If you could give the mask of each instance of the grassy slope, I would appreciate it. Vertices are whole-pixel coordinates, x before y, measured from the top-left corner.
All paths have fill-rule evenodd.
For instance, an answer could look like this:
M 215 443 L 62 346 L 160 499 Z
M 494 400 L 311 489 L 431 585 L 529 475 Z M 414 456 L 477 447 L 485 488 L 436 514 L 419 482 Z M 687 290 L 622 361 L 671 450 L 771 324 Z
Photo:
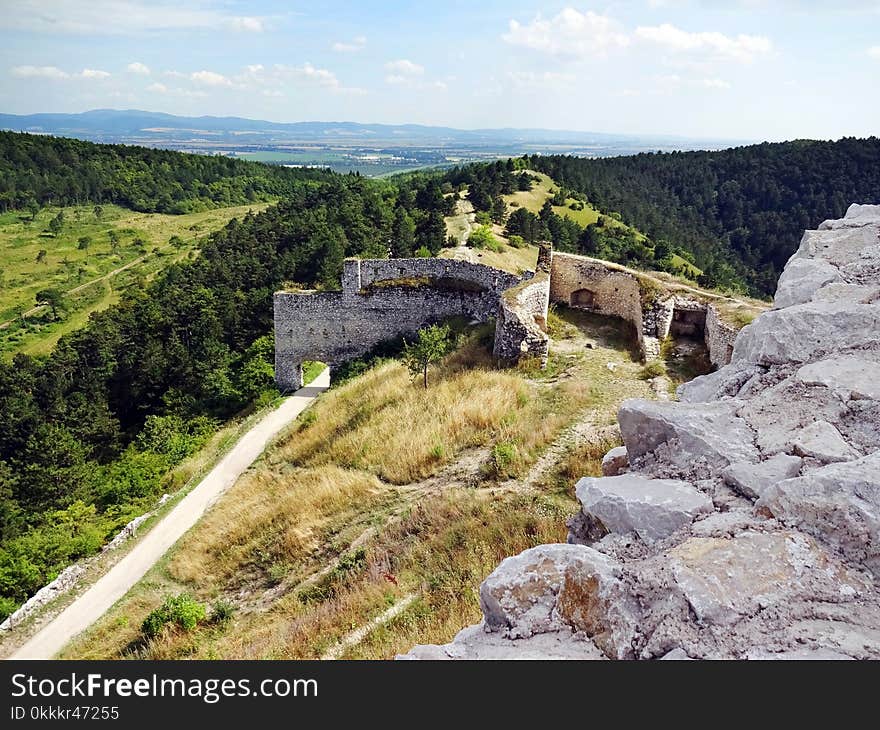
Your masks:
M 540 182 L 535 183 L 531 191 L 520 191 L 504 197 L 507 203 L 515 202 L 520 206 L 524 207 L 534 213 L 538 213 L 546 200 L 551 196 L 550 190 L 558 187 L 549 176 L 543 173 L 529 171 L 540 178 Z M 602 214 L 590 204 L 585 204 L 583 210 L 573 210 L 568 206 L 576 201 L 572 198 L 568 198 L 565 206 L 553 206 L 554 212 L 563 217 L 567 216 L 584 227 L 596 222 Z M 703 272 L 676 254 L 672 258 L 674 264 L 687 268 L 692 279 Z M 606 215 L 606 225 L 633 230 L 641 241 L 646 237 L 639 231 Z
M 199 239 L 224 226 L 231 218 L 265 209 L 270 203 L 259 203 L 251 205 L 223 208 L 180 216 L 138 213 L 114 205 L 104 205 L 102 217 L 96 218 L 92 206 L 63 208 L 66 226 L 57 238 L 43 232 L 60 209 L 48 208 L 41 211 L 33 223 L 22 220 L 22 212 L 0 214 L 0 322 L 5 322 L 36 305 L 35 294 L 43 288 L 56 287 L 66 291 L 93 282 L 68 298 L 68 313 L 61 323 L 52 322 L 47 313 L 33 314 L 30 326 L 21 327 L 18 321 L 0 331 L 0 351 L 10 354 L 19 351 L 40 354 L 50 351 L 61 335 L 83 326 L 90 313 L 106 308 L 118 300 L 119 290 L 142 277 L 149 279 L 169 263 L 197 249 Z M 108 280 L 95 280 L 142 257 L 142 261 Z M 180 250 L 167 243 L 172 235 L 180 236 L 186 244 Z M 113 252 L 109 239 L 111 229 L 120 235 L 119 247 Z M 86 250 L 79 249 L 78 238 L 90 236 L 91 242 Z M 145 242 L 146 255 L 133 242 L 138 236 Z M 36 263 L 39 250 L 47 251 L 44 261 Z
M 606 444 L 565 449 L 558 464 L 524 490 L 521 479 L 567 426 L 587 414 L 598 426 L 612 423 L 620 400 L 633 396 L 650 397 L 647 383 L 638 379 L 639 363 L 613 322 L 575 312 L 565 314 L 576 326 L 550 321 L 557 336 L 546 373 L 529 369 L 497 370 L 490 364 L 490 330 L 485 328 L 435 370 L 428 391 L 411 382 L 404 366 L 392 360 L 327 393 L 293 426 L 141 583 L 63 654 L 68 657 L 318 658 L 339 639 L 412 592 L 419 598 L 403 613 L 344 654 L 348 658 L 387 658 L 419 642 L 447 642 L 461 626 L 478 620 L 477 586 L 502 558 L 540 543 L 565 540 L 565 518 L 574 511 L 571 474 L 595 473 Z M 231 623 L 206 625 L 189 634 L 171 631 L 151 643 L 142 643 L 139 628 L 145 616 L 169 594 L 187 590 L 205 604 L 221 598 L 237 607 Z

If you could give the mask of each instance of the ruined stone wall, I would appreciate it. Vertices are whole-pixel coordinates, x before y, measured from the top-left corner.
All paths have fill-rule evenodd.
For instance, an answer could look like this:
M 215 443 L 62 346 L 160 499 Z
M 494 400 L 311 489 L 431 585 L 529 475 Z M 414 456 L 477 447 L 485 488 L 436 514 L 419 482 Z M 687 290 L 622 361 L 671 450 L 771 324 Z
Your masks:
M 637 277 L 630 273 L 612 268 L 600 262 L 576 255 L 554 252 L 552 258 L 549 300 L 609 316 L 616 316 L 632 324 L 635 328 L 640 348 L 643 346 L 643 319 L 641 299 L 641 291 Z M 578 298 L 582 292 L 590 292 L 593 296 Z
M 409 278 L 426 278 L 436 281 L 445 282 L 450 285 L 456 281 L 468 283 L 499 295 L 520 282 L 521 278 L 513 274 L 487 266 L 459 260 L 432 258 L 402 259 L 349 260 L 345 263 L 351 273 L 347 271 L 343 280 L 343 289 L 356 290 L 369 287 L 378 282 Z M 355 269 L 359 269 L 359 276 L 354 275 Z
M 380 343 L 400 336 L 414 334 L 422 327 L 450 317 L 461 316 L 470 320 L 485 321 L 496 316 L 502 291 L 522 283 L 521 277 L 489 267 L 468 262 L 436 259 L 350 260 L 344 262 L 341 293 L 277 292 L 274 297 L 276 383 L 282 391 L 294 390 L 302 386 L 301 364 L 306 359 L 335 364 L 363 355 Z M 410 285 L 376 286 L 380 282 L 393 282 L 411 279 Z M 427 284 L 416 280 L 428 279 Z
M 549 337 L 546 332 L 546 321 L 548 312 L 551 278 L 551 252 L 549 246 L 541 245 L 535 276 L 504 292 L 500 298 L 497 319 L 493 354 L 502 362 L 515 362 L 524 356 L 540 358 L 542 368 L 547 362 L 549 346 Z
M 738 332 L 735 328 L 721 321 L 716 309 L 712 305 L 707 305 L 704 337 L 710 360 L 713 365 L 720 368 L 730 363 L 734 345 Z
M 293 390 L 302 386 L 301 364 L 305 360 L 315 360 L 335 364 L 363 355 L 380 343 L 404 335 L 413 334 L 423 327 L 441 320 L 455 316 L 484 321 L 496 315 L 499 297 L 491 292 L 441 291 L 428 287 L 389 287 L 373 291 L 309 294 L 278 292 L 274 296 L 276 349 L 275 358 L 276 381 L 281 390 Z
M 669 336 L 675 326 L 674 318 L 677 313 L 688 312 L 699 313 L 698 322 L 699 332 L 695 331 L 693 335 L 704 340 L 711 363 L 717 367 L 722 367 L 730 362 L 734 341 L 738 331 L 721 320 L 715 307 L 708 303 L 688 296 L 676 295 L 658 300 L 645 310 L 643 321 L 643 338 L 641 344 L 643 356 L 648 360 L 658 357 L 660 353 L 660 343 Z

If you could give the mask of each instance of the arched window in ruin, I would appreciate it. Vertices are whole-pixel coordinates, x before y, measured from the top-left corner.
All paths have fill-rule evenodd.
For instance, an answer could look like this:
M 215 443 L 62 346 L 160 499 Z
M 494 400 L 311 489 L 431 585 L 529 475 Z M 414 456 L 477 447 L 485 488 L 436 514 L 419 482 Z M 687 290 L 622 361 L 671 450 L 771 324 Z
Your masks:
M 592 308 L 594 306 L 595 294 L 592 290 L 584 288 L 573 291 L 570 298 L 570 305 L 573 307 Z

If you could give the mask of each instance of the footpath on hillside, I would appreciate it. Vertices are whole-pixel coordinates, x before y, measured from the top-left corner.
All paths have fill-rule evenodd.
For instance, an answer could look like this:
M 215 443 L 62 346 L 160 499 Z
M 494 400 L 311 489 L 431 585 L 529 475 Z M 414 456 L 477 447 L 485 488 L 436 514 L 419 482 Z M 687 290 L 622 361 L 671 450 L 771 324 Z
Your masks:
M 56 655 L 65 645 L 99 618 L 147 573 L 151 567 L 186 533 L 261 454 L 272 439 L 330 386 L 329 369 L 325 369 L 313 382 L 285 399 L 279 407 L 260 420 L 192 490 L 133 547 L 131 551 L 58 615 L 40 629 L 9 658 L 16 659 L 49 659 Z

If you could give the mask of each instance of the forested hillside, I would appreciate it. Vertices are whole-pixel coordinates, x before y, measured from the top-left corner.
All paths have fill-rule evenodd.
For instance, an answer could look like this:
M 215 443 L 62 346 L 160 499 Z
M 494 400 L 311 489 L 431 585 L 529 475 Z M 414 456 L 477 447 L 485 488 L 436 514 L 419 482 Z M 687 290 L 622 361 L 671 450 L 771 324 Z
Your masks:
M 705 284 L 716 285 L 744 281 L 755 294 L 772 294 L 780 271 L 795 248 L 804 229 L 815 227 L 824 219 L 841 217 L 850 203 L 880 203 L 880 138 L 845 138 L 835 142 L 803 141 L 756 145 L 720 151 L 660 153 L 592 160 L 565 156 L 531 156 L 527 164 L 553 177 L 560 185 L 580 191 L 601 210 L 618 212 L 625 220 L 655 240 L 663 240 L 692 252 L 697 265 L 706 272 Z
M 639 268 L 665 271 L 673 274 L 692 275 L 692 256 L 687 249 L 664 240 L 654 241 L 627 224 L 618 212 L 605 210 L 602 215 L 583 193 L 555 182 L 548 198 L 533 211 L 513 200 L 505 202 L 516 194 L 530 191 L 540 181 L 532 166 L 533 158 L 523 158 L 469 165 L 452 169 L 443 175 L 444 187 L 462 194 L 467 188 L 467 197 L 478 212 L 477 216 L 501 226 L 508 241 L 534 244 L 543 240 L 550 240 L 556 250 L 579 253 Z
M 72 561 L 94 552 L 122 525 L 156 501 L 168 469 L 201 445 L 217 424 L 250 403 L 273 394 L 272 293 L 286 281 L 308 285 L 338 286 L 344 256 L 385 257 L 391 252 L 401 255 L 436 253 L 445 242 L 443 215 L 449 206 L 435 177 L 415 175 L 400 185 L 316 171 L 287 170 L 283 201 L 263 213 L 235 220 L 205 243 L 197 259 L 171 266 L 146 288 L 124 293 L 122 302 L 92 317 L 88 327 L 62 338 L 52 355 L 41 359 L 18 354 L 11 363 L 0 363 L 0 573 L 0 619 Z M 186 156 L 175 154 L 176 165 Z
M 221 156 L 189 155 L 170 151 L 123 145 L 100 145 L 72 139 L 0 131 L 0 211 L 46 205 L 78 205 L 86 203 L 114 203 L 142 212 L 187 213 L 212 207 L 237 205 L 277 197 L 289 191 L 301 176 L 296 170 L 233 159 Z

